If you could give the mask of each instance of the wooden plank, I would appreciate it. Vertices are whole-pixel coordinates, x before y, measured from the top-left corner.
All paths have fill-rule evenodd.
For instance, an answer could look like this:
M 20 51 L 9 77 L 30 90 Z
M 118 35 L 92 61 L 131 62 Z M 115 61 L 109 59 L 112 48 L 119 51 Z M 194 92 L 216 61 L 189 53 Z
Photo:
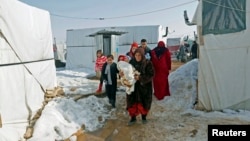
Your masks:
M 76 95 L 73 97 L 74 101 L 78 101 L 80 99 L 88 97 L 92 95 L 96 96 L 97 97 L 102 98 L 106 96 L 106 94 L 104 93 L 99 94 L 93 93 L 90 93 L 86 94 Z

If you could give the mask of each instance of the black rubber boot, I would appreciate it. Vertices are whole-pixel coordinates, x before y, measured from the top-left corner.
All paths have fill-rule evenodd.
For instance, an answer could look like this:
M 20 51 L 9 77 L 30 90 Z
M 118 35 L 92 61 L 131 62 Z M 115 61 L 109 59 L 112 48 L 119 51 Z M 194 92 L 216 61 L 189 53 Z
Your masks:
M 136 123 L 136 117 L 134 115 L 132 118 L 131 116 L 131 120 L 128 122 L 128 126 L 130 126 Z
M 147 122 L 146 116 L 148 115 L 141 115 L 142 119 L 142 123 L 144 124 L 148 123 Z
M 111 103 L 112 108 L 116 108 L 115 103 L 115 101 L 113 100 L 109 100 L 110 105 Z

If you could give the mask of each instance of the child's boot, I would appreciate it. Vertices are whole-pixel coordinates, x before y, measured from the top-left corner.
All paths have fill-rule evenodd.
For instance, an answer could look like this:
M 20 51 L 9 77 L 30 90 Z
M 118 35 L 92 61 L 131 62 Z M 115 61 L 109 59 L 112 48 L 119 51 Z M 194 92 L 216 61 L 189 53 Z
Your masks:
M 102 84 L 100 82 L 98 89 L 96 90 L 96 94 L 101 94 L 102 92 Z

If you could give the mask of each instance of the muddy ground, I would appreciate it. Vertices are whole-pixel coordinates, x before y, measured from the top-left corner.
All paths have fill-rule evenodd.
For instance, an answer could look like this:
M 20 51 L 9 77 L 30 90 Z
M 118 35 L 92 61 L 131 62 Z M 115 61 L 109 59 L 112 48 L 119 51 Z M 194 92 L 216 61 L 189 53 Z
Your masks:
M 159 103 L 154 97 L 152 107 L 149 113 L 148 118 L 148 124 L 142 124 L 140 115 L 137 118 L 137 123 L 131 126 L 127 126 L 127 122 L 129 121 L 129 116 L 125 108 L 125 93 L 123 92 L 117 94 L 117 104 L 115 109 L 112 114 L 113 119 L 108 120 L 104 126 L 104 127 L 95 132 L 87 133 L 87 135 L 93 136 L 97 137 L 88 140 L 95 141 L 93 140 L 100 141 L 149 141 L 207 141 L 207 128 L 209 124 L 249 124 L 249 122 L 241 120 L 237 118 L 223 118 L 204 116 L 196 116 L 189 113 L 185 113 L 181 110 L 172 109 L 171 107 L 162 107 Z M 172 64 L 172 71 L 174 71 L 184 63 L 173 61 Z M 169 113 L 168 116 L 161 114 L 163 111 Z

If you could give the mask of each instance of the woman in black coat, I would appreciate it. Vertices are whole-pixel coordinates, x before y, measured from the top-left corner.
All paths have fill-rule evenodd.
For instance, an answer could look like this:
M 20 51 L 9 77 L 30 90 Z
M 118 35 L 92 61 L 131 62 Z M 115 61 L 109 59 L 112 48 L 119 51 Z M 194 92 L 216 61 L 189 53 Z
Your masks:
M 146 59 L 144 55 L 145 54 L 143 48 L 139 48 L 135 50 L 135 55 L 133 59 L 131 59 L 129 63 L 133 65 L 133 67 L 141 74 L 139 75 L 135 75 L 134 77 L 136 81 L 135 86 L 135 90 L 129 96 L 127 93 L 127 100 L 126 98 L 127 105 L 127 109 L 131 118 L 131 119 L 128 123 L 128 125 L 133 125 L 136 121 L 136 116 L 140 114 L 141 114 L 143 124 L 147 123 L 146 117 L 151 107 L 152 99 L 152 91 L 153 93 L 152 80 L 154 75 L 154 71 L 153 66 L 151 61 Z

